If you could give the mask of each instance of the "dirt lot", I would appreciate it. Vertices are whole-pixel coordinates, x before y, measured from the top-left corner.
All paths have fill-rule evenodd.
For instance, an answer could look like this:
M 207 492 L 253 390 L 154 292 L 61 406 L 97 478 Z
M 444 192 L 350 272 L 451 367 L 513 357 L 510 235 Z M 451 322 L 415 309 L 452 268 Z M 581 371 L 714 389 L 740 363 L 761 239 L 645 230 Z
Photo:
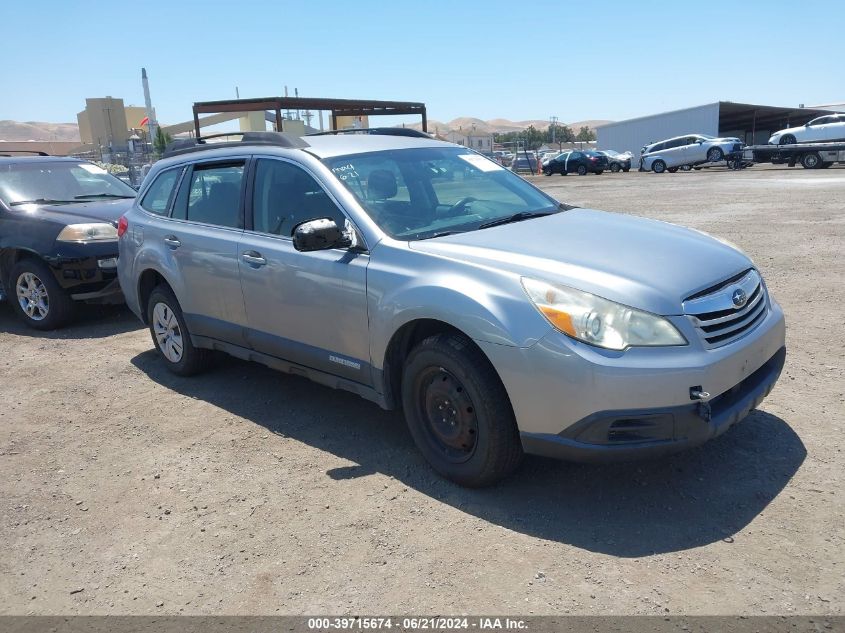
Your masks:
M 760 410 L 724 436 L 702 448 L 661 461 L 609 466 L 586 466 L 529 458 L 514 478 L 490 490 L 464 491 L 434 475 L 418 454 L 400 417 L 359 399 L 254 365 L 228 359 L 207 375 L 186 380 L 168 374 L 153 354 L 148 332 L 124 309 L 91 309 L 71 328 L 43 337 L 18 326 L 8 305 L 0 306 L 0 596 L 4 614 L 288 613 L 755 614 L 836 614 L 845 611 L 843 416 L 845 412 L 845 207 L 845 170 L 755 169 L 747 171 L 552 177 L 535 180 L 563 201 L 677 222 L 717 234 L 737 243 L 755 259 L 787 314 L 789 356 L 782 380 Z

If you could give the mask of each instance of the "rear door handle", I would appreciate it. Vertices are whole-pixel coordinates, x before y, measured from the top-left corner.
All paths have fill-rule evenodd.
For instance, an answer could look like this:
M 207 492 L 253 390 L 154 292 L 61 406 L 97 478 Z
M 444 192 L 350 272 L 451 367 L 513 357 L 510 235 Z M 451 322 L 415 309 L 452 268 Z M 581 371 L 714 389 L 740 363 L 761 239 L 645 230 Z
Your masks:
M 251 250 L 243 252 L 241 256 L 242 260 L 251 266 L 256 267 L 264 266 L 267 262 L 265 258 L 262 257 L 260 253 Z
M 163 240 L 167 245 L 173 249 L 175 249 L 181 246 L 181 241 L 177 237 L 172 235 L 168 235 Z

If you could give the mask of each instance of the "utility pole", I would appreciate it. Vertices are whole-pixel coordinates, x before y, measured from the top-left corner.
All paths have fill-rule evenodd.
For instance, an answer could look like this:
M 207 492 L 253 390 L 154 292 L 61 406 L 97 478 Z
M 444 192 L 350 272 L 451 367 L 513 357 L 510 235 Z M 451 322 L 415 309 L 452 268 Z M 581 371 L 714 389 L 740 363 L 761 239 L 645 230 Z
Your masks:
M 556 142 L 556 129 L 558 118 L 557 116 L 550 116 L 550 124 L 552 135 L 551 141 L 552 143 Z

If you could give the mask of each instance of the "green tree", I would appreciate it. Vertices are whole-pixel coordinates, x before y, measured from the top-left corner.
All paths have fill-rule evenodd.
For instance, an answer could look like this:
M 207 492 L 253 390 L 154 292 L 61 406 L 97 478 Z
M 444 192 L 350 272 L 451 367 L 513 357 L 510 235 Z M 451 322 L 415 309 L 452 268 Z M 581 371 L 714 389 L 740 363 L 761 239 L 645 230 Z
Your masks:
M 172 137 L 169 133 L 163 132 L 162 127 L 157 127 L 153 145 L 155 153 L 160 156 L 164 153 L 168 144 L 172 142 Z
M 578 133 L 575 140 L 580 141 L 595 141 L 596 137 L 595 132 L 588 127 L 583 125 Z

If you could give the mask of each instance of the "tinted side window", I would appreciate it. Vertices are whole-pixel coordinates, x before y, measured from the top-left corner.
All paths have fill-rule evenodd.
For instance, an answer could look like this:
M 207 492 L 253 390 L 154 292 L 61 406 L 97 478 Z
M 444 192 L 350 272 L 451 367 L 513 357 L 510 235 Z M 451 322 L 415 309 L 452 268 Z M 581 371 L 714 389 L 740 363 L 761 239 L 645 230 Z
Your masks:
M 316 180 L 303 169 L 289 162 L 269 159 L 259 159 L 256 165 L 253 199 L 253 229 L 258 232 L 280 235 L 290 237 L 295 227 L 302 222 L 319 218 L 331 218 L 343 228 L 346 217 Z
M 664 143 L 659 143 L 651 147 L 648 151 L 647 149 L 647 153 L 652 153 L 656 152 L 661 151 L 663 150 L 666 144 Z
M 182 171 L 181 167 L 164 171 L 158 175 L 147 191 L 141 203 L 141 207 L 150 212 L 160 215 L 167 215 L 167 213 L 172 196 Z
M 226 163 L 228 164 L 195 165 L 192 172 L 188 191 L 187 208 L 187 220 L 224 227 L 241 228 L 240 211 L 241 188 L 244 171 L 244 163 Z

